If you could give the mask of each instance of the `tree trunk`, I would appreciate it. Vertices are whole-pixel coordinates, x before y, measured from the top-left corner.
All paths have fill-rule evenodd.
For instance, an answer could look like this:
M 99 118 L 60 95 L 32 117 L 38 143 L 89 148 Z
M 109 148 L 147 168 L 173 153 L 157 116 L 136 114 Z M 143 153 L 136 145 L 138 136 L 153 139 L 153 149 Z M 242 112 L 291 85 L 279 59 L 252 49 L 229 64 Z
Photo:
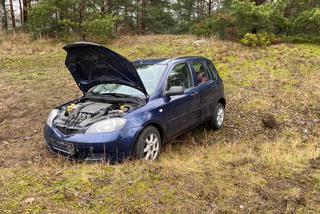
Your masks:
M 126 23 L 128 18 L 128 11 L 127 8 L 128 10 L 127 5 L 128 4 L 124 4 L 123 7 L 123 22 Z
M 101 13 L 102 14 L 104 15 L 106 11 L 106 9 L 105 0 L 102 0 L 101 5 L 101 11 L 100 9 Z
M 18 0 L 19 4 L 20 14 L 20 22 L 22 26 L 23 24 L 23 10 L 21 0 Z
M 211 16 L 212 8 L 212 0 L 209 0 L 208 3 L 208 15 Z
M 13 5 L 13 1 L 11 0 L 9 0 L 10 4 L 10 9 L 11 15 L 12 27 L 14 31 L 16 27 L 15 18 L 14 9 Z
M 267 1 L 265 0 L 255 0 L 255 2 L 257 6 L 262 4 Z
M 140 24 L 140 32 L 138 33 L 143 34 L 145 33 L 146 24 L 145 26 L 146 23 L 145 22 L 145 14 L 146 0 L 141 0 L 141 9 Z
M 84 0 L 81 0 L 79 8 L 79 28 L 82 39 L 82 40 L 86 40 L 85 32 L 84 32 L 82 24 L 83 24 L 84 18 L 85 5 Z
M 200 17 L 203 17 L 204 15 L 204 1 L 202 0 L 200 2 Z
M 26 25 L 28 17 L 28 0 L 22 0 L 23 10 L 23 24 Z
M 200 5 L 199 0 L 196 2 L 196 15 L 197 13 L 196 17 L 200 17 Z
M 203 1 L 205 0 L 197 0 L 196 5 L 196 10 L 197 16 L 195 17 L 203 17 L 203 7 L 204 9 L 203 5 Z
M 108 11 L 107 9 L 108 14 L 110 14 L 114 11 L 112 10 L 113 8 L 112 0 L 107 0 Z M 116 11 L 117 13 L 119 12 L 117 11 Z
M 138 34 L 139 33 L 140 23 L 140 16 L 139 1 L 141 0 L 137 0 L 136 3 L 138 6 L 139 7 L 135 7 L 134 9 L 136 12 L 136 16 L 135 14 L 136 19 L 135 34 Z
M 1 13 L 2 18 L 1 16 L 2 31 L 3 30 L 7 30 L 8 28 L 7 17 L 7 13 L 6 9 L 5 0 L 0 0 L 1 9 L 0 7 Z

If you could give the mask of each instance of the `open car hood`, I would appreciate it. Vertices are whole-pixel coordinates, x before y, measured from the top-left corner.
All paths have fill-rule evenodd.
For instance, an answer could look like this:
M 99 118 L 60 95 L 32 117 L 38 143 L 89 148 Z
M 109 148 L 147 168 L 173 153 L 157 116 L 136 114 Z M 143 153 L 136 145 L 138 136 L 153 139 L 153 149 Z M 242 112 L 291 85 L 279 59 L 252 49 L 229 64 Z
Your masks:
M 107 48 L 97 44 L 85 42 L 79 42 L 77 43 L 71 44 L 62 48 L 67 52 L 66 62 L 65 63 L 79 87 L 83 92 L 87 92 L 90 88 L 99 84 L 107 83 L 114 84 L 119 84 L 129 86 L 139 90 L 147 96 L 147 93 L 142 81 L 139 76 L 133 64 L 129 60 Z

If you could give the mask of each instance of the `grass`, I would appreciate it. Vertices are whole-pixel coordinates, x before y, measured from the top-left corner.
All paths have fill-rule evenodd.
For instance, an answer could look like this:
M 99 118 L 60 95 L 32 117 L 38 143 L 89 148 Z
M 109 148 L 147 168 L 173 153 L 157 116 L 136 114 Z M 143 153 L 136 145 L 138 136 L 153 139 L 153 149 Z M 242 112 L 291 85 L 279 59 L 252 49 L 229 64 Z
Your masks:
M 25 36 L 18 35 L 1 40 L 0 49 L 0 213 L 211 213 L 320 213 L 320 106 L 320 46 L 307 44 L 280 44 L 261 49 L 245 47 L 235 43 L 211 39 L 203 39 L 190 36 L 141 36 L 120 38 L 107 46 L 131 59 L 144 58 L 173 57 L 187 55 L 202 55 L 213 60 L 224 80 L 228 106 L 225 127 L 216 133 L 201 127 L 176 139 L 165 146 L 161 158 L 156 163 L 130 162 L 118 165 L 73 163 L 49 154 L 43 146 L 42 127 L 49 111 L 57 105 L 81 95 L 73 80 L 64 65 L 65 53 L 61 48 L 63 44 L 52 41 L 31 41 Z M 262 119 L 268 114 L 273 114 L 280 124 L 280 129 L 268 129 L 263 126 Z

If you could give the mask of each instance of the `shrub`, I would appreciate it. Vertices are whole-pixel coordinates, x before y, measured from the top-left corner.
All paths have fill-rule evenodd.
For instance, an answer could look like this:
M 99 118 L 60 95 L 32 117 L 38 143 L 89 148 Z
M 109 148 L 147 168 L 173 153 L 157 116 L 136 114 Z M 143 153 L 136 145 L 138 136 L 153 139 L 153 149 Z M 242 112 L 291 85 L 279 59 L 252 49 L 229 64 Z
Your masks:
M 319 36 L 320 34 L 320 8 L 314 8 L 314 9 L 307 11 L 302 12 L 293 22 L 293 26 L 292 33 L 295 34 L 303 34 L 308 35 L 313 34 L 311 35 Z
M 51 4 L 47 4 L 44 2 L 39 2 L 41 3 L 37 4 L 30 10 L 28 20 L 28 27 L 33 37 L 40 37 L 44 35 L 52 33 L 54 29 L 58 24 L 56 20 L 52 18 L 52 17 L 54 13 L 54 9 Z
M 320 36 L 312 35 L 307 35 L 303 34 L 305 35 L 283 35 L 281 38 L 281 39 L 283 42 L 292 43 L 315 43 L 320 44 Z
M 85 38 L 86 36 L 98 38 L 100 40 L 107 40 L 113 38 L 118 20 L 118 18 L 111 15 L 103 16 L 93 10 L 84 10 L 83 19 L 81 20 L 73 13 L 76 13 L 77 9 L 80 5 L 80 0 L 39 0 L 40 1 L 30 9 L 28 20 L 28 24 L 29 30 L 34 37 L 49 36 L 56 36 L 60 38 L 67 38 L 71 36 L 75 36 Z
M 215 16 L 207 18 L 208 19 L 203 20 L 192 27 L 192 33 L 199 35 L 205 36 L 216 35 L 223 39 L 228 38 L 233 38 L 236 33 L 234 25 L 234 20 L 230 13 L 226 11 L 222 11 L 224 12 L 217 13 Z
M 247 33 L 255 33 L 259 31 L 261 29 L 267 29 L 270 24 L 270 18 L 269 20 L 270 12 L 265 6 L 256 6 L 254 2 L 240 1 L 235 1 L 232 5 L 231 9 L 232 13 L 232 14 L 235 18 L 237 27 L 238 27 L 238 35 L 241 36 L 246 34 Z
M 255 33 L 264 32 L 277 33 L 282 31 L 286 24 L 286 19 L 283 17 L 282 12 L 284 10 L 284 6 L 282 2 L 276 2 L 272 3 L 264 4 L 258 6 L 257 7 L 253 1 L 243 1 L 235 0 L 231 7 L 231 13 L 235 20 L 235 24 L 238 29 L 238 36 L 242 37 L 247 33 Z
M 241 44 L 254 47 L 259 46 L 267 46 L 272 44 L 276 42 L 276 38 L 274 34 L 262 33 L 255 34 L 249 33 L 247 33 L 241 40 Z
M 274 2 L 256 6 L 254 2 L 250 1 L 243 1 L 235 0 L 232 4 L 230 9 L 218 12 L 213 16 L 201 21 L 192 28 L 193 34 L 208 36 L 213 34 L 217 35 L 221 38 L 225 38 L 230 39 L 243 37 L 246 33 L 253 33 L 253 34 L 262 32 L 275 33 L 282 33 L 286 31 L 288 23 L 287 19 L 282 16 L 285 6 L 284 2 Z
M 101 40 L 102 40 L 106 41 L 115 37 L 115 33 L 116 25 L 120 18 L 114 17 L 111 15 L 107 15 L 107 16 L 100 18 L 95 19 L 86 23 L 85 24 L 85 30 L 89 36 L 97 37 Z

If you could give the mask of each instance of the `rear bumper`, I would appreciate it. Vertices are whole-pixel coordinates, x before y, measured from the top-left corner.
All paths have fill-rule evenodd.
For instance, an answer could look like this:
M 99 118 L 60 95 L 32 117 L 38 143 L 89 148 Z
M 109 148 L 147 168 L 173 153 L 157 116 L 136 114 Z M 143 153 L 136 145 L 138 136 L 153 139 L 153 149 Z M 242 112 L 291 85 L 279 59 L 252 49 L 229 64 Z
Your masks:
M 45 142 L 48 148 L 51 152 L 63 155 L 69 157 L 77 159 L 86 160 L 111 160 L 116 161 L 125 159 L 132 155 L 132 151 L 133 145 L 140 132 L 142 129 L 141 127 L 137 127 L 128 129 L 123 129 L 118 132 L 105 133 L 87 134 L 81 134 L 65 135 L 58 130 L 45 125 L 44 130 L 44 136 Z

